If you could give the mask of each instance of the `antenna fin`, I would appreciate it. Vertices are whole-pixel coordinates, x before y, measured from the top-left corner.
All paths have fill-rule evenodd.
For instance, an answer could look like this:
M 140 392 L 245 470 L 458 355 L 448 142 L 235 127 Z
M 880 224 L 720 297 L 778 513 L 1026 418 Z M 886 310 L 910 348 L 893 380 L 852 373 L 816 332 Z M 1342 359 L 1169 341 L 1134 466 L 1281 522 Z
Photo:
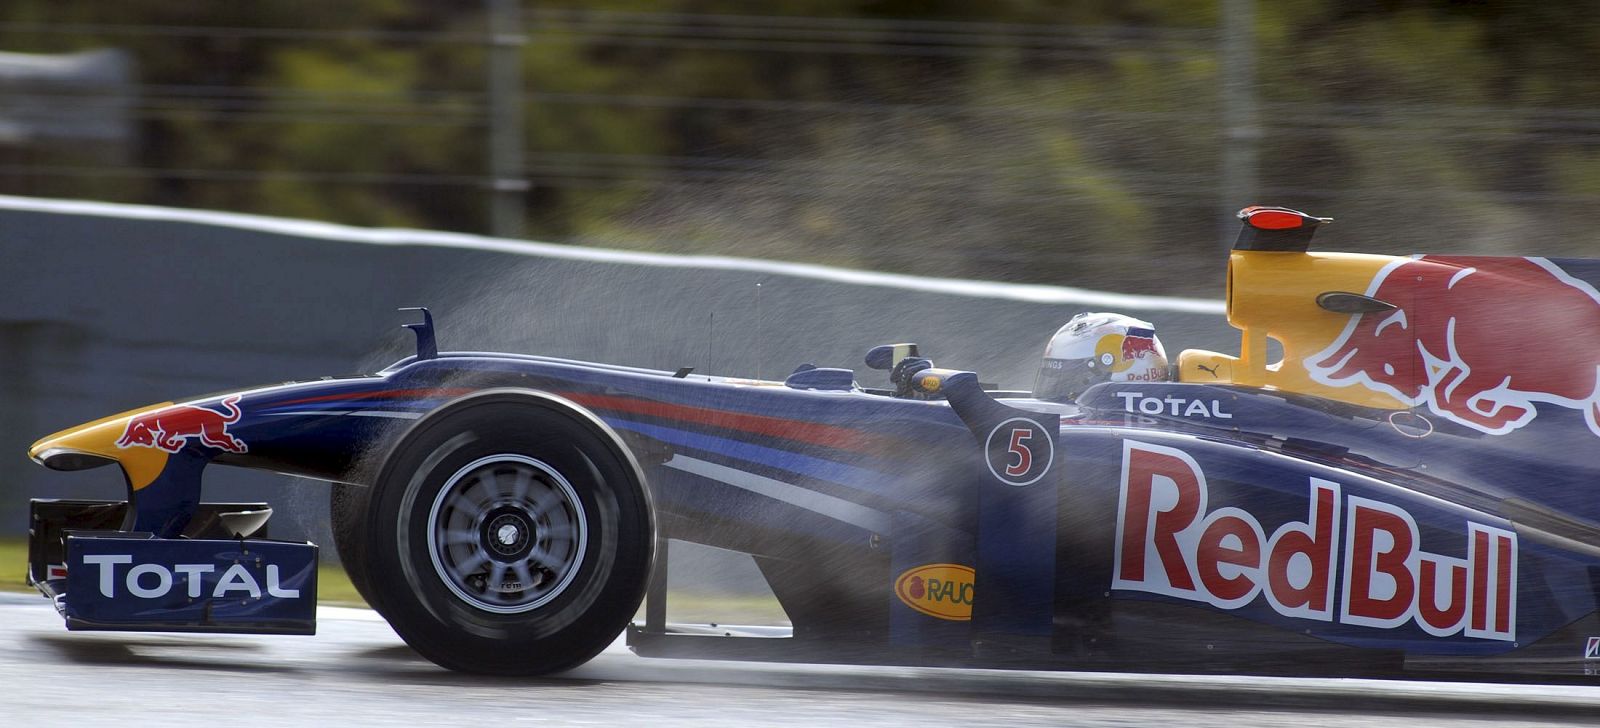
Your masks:
M 438 355 L 433 317 L 427 307 L 402 307 L 398 311 L 422 311 L 423 322 L 403 324 L 402 328 L 411 330 L 416 336 L 417 352 L 416 356 L 417 360 L 436 359 Z

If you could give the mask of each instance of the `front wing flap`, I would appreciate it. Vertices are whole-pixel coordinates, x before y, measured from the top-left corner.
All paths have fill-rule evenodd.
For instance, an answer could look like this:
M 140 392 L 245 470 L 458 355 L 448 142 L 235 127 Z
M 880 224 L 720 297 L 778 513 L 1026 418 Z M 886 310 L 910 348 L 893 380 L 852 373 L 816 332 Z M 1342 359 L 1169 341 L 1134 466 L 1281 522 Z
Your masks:
M 119 630 L 315 634 L 318 549 L 313 544 L 251 539 L 215 540 L 187 539 L 159 539 L 128 532 L 69 532 L 66 538 L 66 589 L 57 599 L 69 630 Z

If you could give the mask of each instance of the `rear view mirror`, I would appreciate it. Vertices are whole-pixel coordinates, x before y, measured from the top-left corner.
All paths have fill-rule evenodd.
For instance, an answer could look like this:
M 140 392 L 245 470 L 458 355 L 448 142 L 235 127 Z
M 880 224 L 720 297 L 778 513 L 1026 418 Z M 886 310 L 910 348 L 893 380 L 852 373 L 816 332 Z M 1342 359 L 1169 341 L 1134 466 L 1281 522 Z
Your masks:
M 904 343 L 875 346 L 865 355 L 865 364 L 870 368 L 880 370 L 890 370 L 902 359 L 911 356 L 919 356 L 917 344 L 913 343 Z

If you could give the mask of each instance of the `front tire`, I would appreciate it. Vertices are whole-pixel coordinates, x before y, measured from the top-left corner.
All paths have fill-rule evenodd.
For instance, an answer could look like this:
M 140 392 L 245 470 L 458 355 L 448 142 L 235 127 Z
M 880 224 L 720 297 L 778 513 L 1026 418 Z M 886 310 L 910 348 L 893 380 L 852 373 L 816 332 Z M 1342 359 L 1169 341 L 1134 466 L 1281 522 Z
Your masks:
M 368 486 L 343 483 L 333 483 L 330 492 L 330 523 L 335 549 L 341 564 L 358 595 L 371 607 L 374 603 L 371 593 L 364 550 L 365 544 L 364 533 L 370 490 Z
M 409 645 L 440 666 L 471 672 L 531 676 L 581 665 L 611 643 L 636 612 L 649 577 L 654 538 L 649 499 L 637 464 L 603 422 L 565 400 L 529 392 L 502 390 L 473 394 L 423 418 L 399 441 L 384 463 L 371 492 L 363 549 L 370 600 Z

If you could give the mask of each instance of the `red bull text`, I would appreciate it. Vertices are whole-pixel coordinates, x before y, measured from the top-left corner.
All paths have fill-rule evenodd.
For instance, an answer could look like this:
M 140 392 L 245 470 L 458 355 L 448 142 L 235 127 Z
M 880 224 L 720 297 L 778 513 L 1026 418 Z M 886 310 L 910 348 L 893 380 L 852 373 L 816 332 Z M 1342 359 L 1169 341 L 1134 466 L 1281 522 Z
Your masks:
M 1457 558 L 1423 551 L 1416 521 L 1404 508 L 1376 500 L 1342 495 L 1338 483 L 1311 477 L 1306 519 L 1282 524 L 1269 534 L 1253 514 L 1235 506 L 1211 508 L 1205 475 L 1193 458 L 1181 450 L 1125 440 L 1112 589 L 1167 595 L 1231 611 L 1263 598 L 1273 611 L 1288 617 L 1385 629 L 1414 624 L 1430 636 L 1515 641 L 1516 634 L 1517 534 L 1471 521 L 1466 522 L 1467 558 Z

